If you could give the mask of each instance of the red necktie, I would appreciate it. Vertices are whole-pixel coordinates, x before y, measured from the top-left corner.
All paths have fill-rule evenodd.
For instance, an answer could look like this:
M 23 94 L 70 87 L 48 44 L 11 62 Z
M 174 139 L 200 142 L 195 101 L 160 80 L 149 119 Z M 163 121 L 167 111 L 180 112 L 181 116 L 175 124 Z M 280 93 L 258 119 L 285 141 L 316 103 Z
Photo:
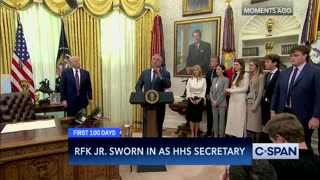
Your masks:
M 80 94 L 80 85 L 79 80 L 78 69 L 76 69 L 75 78 L 76 82 L 77 96 L 81 95 Z

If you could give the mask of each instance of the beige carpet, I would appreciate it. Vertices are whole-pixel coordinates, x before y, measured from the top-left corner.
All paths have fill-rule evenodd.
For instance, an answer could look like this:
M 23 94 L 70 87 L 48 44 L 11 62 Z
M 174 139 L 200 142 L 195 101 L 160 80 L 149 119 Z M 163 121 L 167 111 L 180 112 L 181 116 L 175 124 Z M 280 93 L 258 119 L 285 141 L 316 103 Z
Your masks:
M 218 180 L 219 176 L 224 169 L 224 166 L 205 166 L 201 165 L 197 166 L 175 166 L 171 165 L 166 167 L 168 172 L 160 172 L 138 173 L 136 171 L 136 166 L 133 166 L 133 170 L 134 171 L 130 172 L 130 166 L 120 166 L 120 174 L 123 180 Z M 177 137 L 179 135 L 175 133 L 176 129 L 168 129 L 168 128 L 163 131 L 163 138 Z M 142 137 L 141 131 L 137 130 L 132 133 L 132 137 Z
M 137 173 L 136 170 L 136 166 L 133 166 L 133 170 L 134 171 L 130 172 L 130 166 L 120 166 L 120 174 L 122 178 L 122 180 L 218 180 L 219 176 L 222 172 L 224 170 L 224 166 L 204 166 L 201 165 L 197 166 L 166 166 L 167 170 L 167 172 L 157 172 L 141 173 Z
M 173 137 L 178 137 L 178 134 L 174 133 L 176 132 L 176 129 L 171 128 L 167 128 L 163 130 L 163 136 L 164 138 Z M 134 129 L 132 133 L 132 137 L 142 137 L 142 130 L 140 129 Z

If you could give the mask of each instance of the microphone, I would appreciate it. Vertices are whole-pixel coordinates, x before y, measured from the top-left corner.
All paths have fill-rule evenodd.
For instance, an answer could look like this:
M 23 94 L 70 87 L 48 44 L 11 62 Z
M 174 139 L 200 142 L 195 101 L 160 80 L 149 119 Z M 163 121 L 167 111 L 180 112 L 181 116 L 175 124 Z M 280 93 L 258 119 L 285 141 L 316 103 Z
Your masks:
M 185 98 L 187 96 L 187 92 L 185 91 L 187 91 L 186 87 L 185 87 L 183 95 L 179 97 Z M 186 82 L 185 83 L 187 86 L 188 79 L 180 81 L 182 82 Z M 187 102 L 187 100 L 185 99 L 181 102 Z
M 86 120 L 87 119 L 86 116 L 87 112 L 86 114 L 86 109 L 84 108 L 82 109 L 76 114 L 75 118 L 75 122 L 79 123 L 80 124 L 84 123 Z
M 101 113 L 101 109 L 98 105 L 97 107 L 95 107 L 91 113 L 92 120 L 93 119 L 98 120 L 102 117 Z

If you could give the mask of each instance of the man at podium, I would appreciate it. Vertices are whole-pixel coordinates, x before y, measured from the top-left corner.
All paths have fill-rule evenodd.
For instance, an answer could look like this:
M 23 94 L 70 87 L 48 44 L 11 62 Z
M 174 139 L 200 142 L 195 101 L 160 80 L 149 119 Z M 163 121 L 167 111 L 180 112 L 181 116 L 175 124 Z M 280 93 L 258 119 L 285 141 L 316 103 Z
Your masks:
M 159 92 L 163 92 L 167 89 L 171 87 L 170 74 L 169 72 L 162 68 L 161 67 L 162 61 L 162 57 L 158 54 L 156 54 L 152 56 L 151 67 L 152 65 L 152 67 L 143 71 L 140 76 L 136 84 L 136 92 L 142 92 L 142 87 L 144 87 L 144 92 L 146 92 L 150 90 L 155 90 Z M 162 137 L 162 133 L 163 125 L 165 114 L 165 104 L 161 104 L 158 106 L 160 106 L 158 110 L 157 110 L 158 132 L 158 137 Z M 145 124 L 147 116 L 147 113 L 145 109 L 143 111 L 143 128 L 145 128 Z

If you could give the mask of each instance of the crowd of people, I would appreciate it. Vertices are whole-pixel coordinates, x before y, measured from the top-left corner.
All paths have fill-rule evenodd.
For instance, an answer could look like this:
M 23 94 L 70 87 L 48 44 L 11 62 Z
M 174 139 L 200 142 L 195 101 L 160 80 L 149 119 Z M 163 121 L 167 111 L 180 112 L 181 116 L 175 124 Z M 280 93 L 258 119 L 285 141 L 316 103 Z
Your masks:
M 251 137 L 253 142 L 272 143 L 299 143 L 299 159 L 293 160 L 254 160 L 252 166 L 229 166 L 220 176 L 220 180 L 247 179 L 271 180 L 276 179 L 320 179 L 320 156 L 315 155 L 311 147 L 311 137 L 314 130 L 319 129 L 320 109 L 320 68 L 309 63 L 309 47 L 302 45 L 291 48 L 290 57 L 292 66 L 280 71 L 280 56 L 276 54 L 266 54 L 263 65 L 259 59 L 253 59 L 249 61 L 249 72 L 245 72 L 245 62 L 241 59 L 234 60 L 232 80 L 225 76 L 226 68 L 220 62 L 219 57 L 213 55 L 210 59 L 210 67 L 204 79 L 200 65 L 194 65 L 190 71 L 191 77 L 187 80 L 186 91 L 186 97 L 188 101 L 188 112 L 190 123 L 191 137 L 199 137 L 199 126 L 202 119 L 203 108 L 207 109 L 207 131 L 204 137 Z M 73 115 L 82 108 L 92 103 L 92 94 L 90 76 L 88 72 L 80 68 L 80 57 L 70 57 L 71 68 L 62 73 L 60 87 L 62 105 L 66 107 L 68 115 Z M 152 89 L 162 93 L 171 87 L 170 73 L 161 67 L 162 57 L 156 53 L 152 58 L 152 67 L 142 72 L 136 85 L 136 92 L 148 91 Z M 158 137 L 162 137 L 163 124 L 165 113 L 165 105 L 161 105 L 157 111 L 157 131 Z M 144 129 L 146 128 L 147 114 L 144 109 Z M 262 65 L 269 73 L 264 75 Z
M 284 70 L 280 71 L 280 56 L 276 54 L 267 54 L 263 63 L 258 59 L 251 59 L 249 62 L 249 72 L 245 72 L 245 62 L 241 59 L 237 59 L 232 66 L 234 70 L 232 79 L 228 79 L 225 75 L 225 67 L 219 61 L 218 57 L 212 55 L 210 63 L 211 68 L 204 79 L 202 76 L 201 66 L 194 65 L 186 87 L 188 103 L 188 112 L 191 123 L 191 137 L 197 137 L 199 123 L 202 119 L 203 104 L 205 101 L 205 107 L 207 114 L 207 133 L 203 136 L 223 137 L 227 136 L 236 137 L 252 137 L 254 142 L 270 142 L 269 137 L 261 131 L 270 118 L 276 114 L 287 112 L 297 116 L 304 128 L 304 132 L 307 146 L 311 149 L 311 138 L 313 131 L 319 127 L 320 109 L 320 91 L 316 89 L 320 88 L 320 72 L 319 68 L 309 63 L 309 47 L 301 45 L 291 48 L 290 57 L 292 66 Z M 270 71 L 264 75 L 263 69 Z M 229 81 L 231 81 L 231 87 L 229 87 Z
M 254 160 L 251 166 L 231 166 L 226 168 L 221 174 L 219 178 L 221 180 L 288 180 L 286 179 L 295 180 L 300 180 L 307 179 L 313 180 L 320 179 L 320 157 L 317 155 L 315 155 L 312 149 L 308 148 L 307 144 L 305 140 L 304 127 L 294 114 L 286 113 L 281 113 L 272 117 L 263 128 L 263 131 L 270 136 L 270 140 L 274 143 L 298 143 L 299 149 L 299 159 Z

